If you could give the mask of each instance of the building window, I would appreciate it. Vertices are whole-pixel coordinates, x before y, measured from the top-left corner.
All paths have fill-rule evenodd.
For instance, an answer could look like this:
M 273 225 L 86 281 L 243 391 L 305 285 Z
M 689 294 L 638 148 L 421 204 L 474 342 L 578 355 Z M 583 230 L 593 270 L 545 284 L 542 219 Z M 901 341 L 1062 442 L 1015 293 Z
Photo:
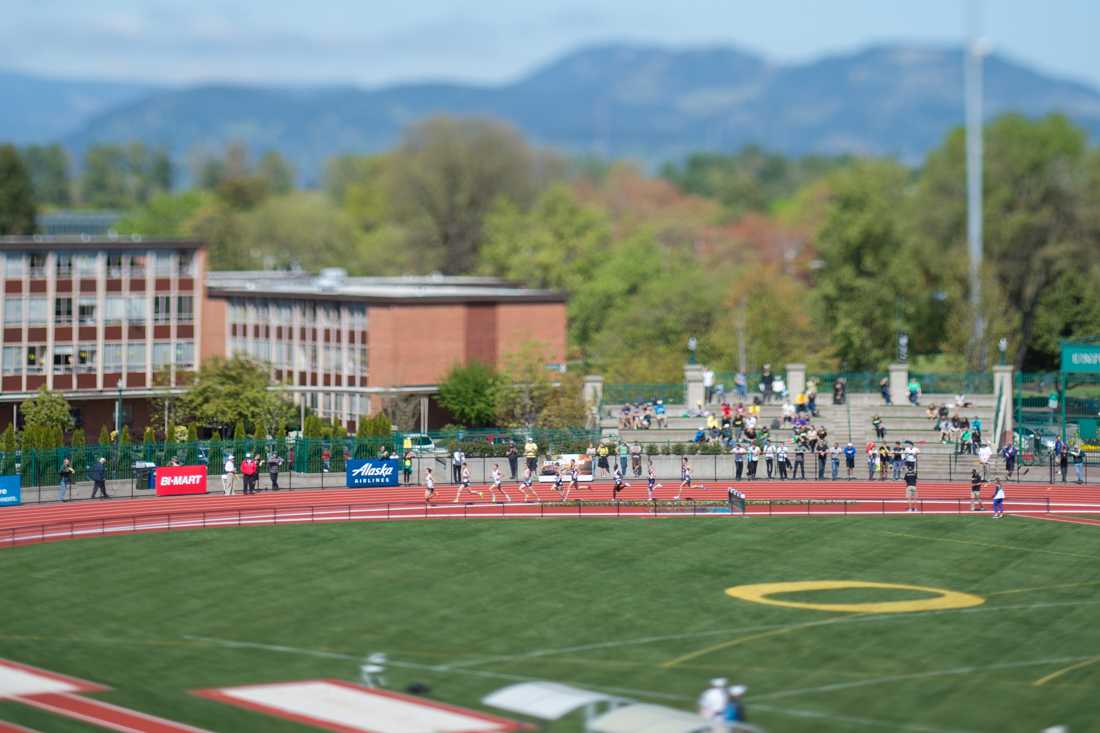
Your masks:
M 368 374 L 368 349 L 362 346 L 359 350 L 359 368 L 358 370 L 359 374 L 364 376 Z
M 6 254 L 6 278 L 13 279 L 22 278 L 26 273 L 26 258 L 25 253 L 13 252 Z
M 20 346 L 3 346 L 2 368 L 3 374 L 16 374 L 21 373 L 22 369 L 23 348 Z
M 84 373 L 96 371 L 96 355 L 97 353 L 95 344 L 80 345 L 77 354 L 77 370 Z
M 47 299 L 44 297 L 29 297 L 27 300 L 27 322 L 31 325 L 44 325 L 47 323 L 48 313 Z
M 4 321 L 5 325 L 14 326 L 18 326 L 22 324 L 23 318 L 23 298 L 18 297 L 6 297 L 4 301 Z
M 190 341 L 178 341 L 176 345 L 175 361 L 177 369 L 183 369 L 185 370 L 194 368 L 194 343 Z
M 142 254 L 133 254 L 128 256 L 129 272 L 131 278 L 144 278 L 146 267 L 146 255 Z
M 179 250 L 177 253 L 177 271 L 179 277 L 194 277 L 194 251 L 190 250 Z
M 96 264 L 97 258 L 95 254 L 80 254 L 75 257 L 76 272 L 78 276 L 91 278 L 96 276 Z
M 125 315 L 126 309 L 126 298 L 119 296 L 107 296 L 105 300 L 105 323 L 110 324 L 117 324 L 121 323 Z
M 29 275 L 33 278 L 41 278 L 46 276 L 46 269 L 47 255 L 40 253 L 31 253 L 30 258 Z
M 123 349 L 122 344 L 105 344 L 103 350 L 103 356 L 104 370 L 107 372 L 121 372 L 123 367 L 122 359 L 123 353 Z
M 127 319 L 130 324 L 143 324 L 146 319 L 146 302 L 144 296 L 130 296 L 127 300 Z
M 123 255 L 119 252 L 109 252 L 106 257 L 107 263 L 107 275 L 111 278 L 118 278 L 122 277 L 123 269 Z
M 154 258 L 154 265 L 156 277 L 171 277 L 174 271 L 173 262 L 173 253 L 169 251 L 156 251 Z
M 177 321 L 181 323 L 188 323 L 193 321 L 193 314 L 194 300 L 193 296 L 177 296 Z
M 154 323 L 169 323 L 171 314 L 170 315 L 171 296 L 159 295 L 154 297 L 153 301 L 154 309 Z
M 172 344 L 169 342 L 155 342 L 153 345 L 153 366 L 154 370 L 158 370 L 170 365 L 172 356 Z
M 80 325 L 96 325 L 96 314 L 97 302 L 94 296 L 80 297 L 78 303 L 78 320 Z
M 57 297 L 54 301 L 54 323 L 60 325 L 68 325 L 72 323 L 73 311 L 73 301 L 71 297 Z
M 367 312 L 365 306 L 355 305 L 349 306 L 351 325 L 351 330 L 358 331 L 366 330 L 367 326 Z
M 143 372 L 146 368 L 146 352 L 144 343 L 129 343 L 127 346 L 126 370 L 130 372 Z
M 68 278 L 72 276 L 73 270 L 73 257 L 71 253 L 60 252 L 55 255 L 55 262 L 56 276 L 59 278 Z
M 44 364 L 46 357 L 46 345 L 28 345 L 26 353 L 26 364 L 28 373 L 42 373 L 44 370 Z
M 73 372 L 73 348 L 70 346 L 55 346 L 53 350 L 53 372 L 56 374 L 67 374 Z

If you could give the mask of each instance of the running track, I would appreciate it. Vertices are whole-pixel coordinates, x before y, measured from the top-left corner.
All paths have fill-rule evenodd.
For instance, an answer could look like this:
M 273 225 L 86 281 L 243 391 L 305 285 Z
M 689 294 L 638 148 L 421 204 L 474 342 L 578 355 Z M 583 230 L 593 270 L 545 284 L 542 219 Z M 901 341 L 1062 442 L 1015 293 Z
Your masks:
M 711 516 L 729 516 L 710 507 L 697 507 L 689 500 L 725 501 L 728 482 L 685 490 L 680 505 L 647 505 L 645 480 L 635 480 L 618 497 L 625 505 L 609 506 L 611 483 L 582 484 L 583 489 L 570 495 L 570 505 L 561 506 L 559 495 L 547 484 L 536 485 L 539 503 L 526 503 L 514 481 L 504 484 L 511 501 L 489 503 L 487 485 L 474 486 L 486 496 L 466 495 L 462 503 L 454 503 L 456 488 L 450 484 L 438 487 L 430 507 L 423 503 L 423 487 L 305 490 L 226 496 L 216 493 L 194 496 L 83 501 L 63 504 L 21 506 L 0 510 L 0 548 L 37 542 L 109 534 L 226 526 L 286 524 L 325 521 L 518 517 Z M 902 482 L 859 481 L 737 482 L 750 501 L 775 502 L 749 504 L 747 513 L 758 516 L 805 516 L 902 514 L 907 509 Z M 1100 513 L 1100 492 L 1094 488 L 1008 484 L 1006 506 L 1009 513 L 1074 522 L 1074 517 L 1054 517 L 1058 514 Z M 955 514 L 969 511 L 969 488 L 968 484 L 928 483 L 920 486 L 921 511 L 927 514 Z M 655 498 L 663 501 L 675 498 L 678 482 L 670 481 L 656 491 Z M 991 503 L 987 489 L 984 501 L 987 512 Z M 1079 523 L 1100 524 L 1086 518 Z

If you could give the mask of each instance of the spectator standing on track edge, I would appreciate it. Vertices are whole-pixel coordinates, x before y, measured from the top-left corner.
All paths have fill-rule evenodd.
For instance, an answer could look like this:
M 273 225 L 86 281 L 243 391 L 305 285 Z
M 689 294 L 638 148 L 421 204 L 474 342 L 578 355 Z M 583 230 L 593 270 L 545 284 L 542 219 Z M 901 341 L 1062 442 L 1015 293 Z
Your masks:
M 620 440 L 617 449 L 619 465 L 621 473 L 625 475 L 628 467 L 629 453 L 629 449 L 625 441 Z
M 69 494 L 72 489 L 75 472 L 71 464 L 70 459 L 66 457 L 63 461 L 63 463 L 59 470 L 59 493 L 60 501 L 65 502 L 69 500 Z
M 228 496 L 234 493 L 236 473 L 236 468 L 233 456 L 230 453 L 226 458 L 223 468 L 222 482 L 224 495 Z
M 973 468 L 970 480 L 971 499 L 970 504 L 971 511 L 981 511 L 984 507 L 981 496 L 981 490 L 983 483 L 982 477 L 977 468 Z
M 993 505 L 993 518 L 1003 518 L 1004 514 L 1004 504 L 1005 494 L 1003 486 L 1000 480 L 995 478 L 994 482 Z
M 106 457 L 101 457 L 88 469 L 88 474 L 93 483 L 93 489 L 91 498 L 97 498 L 97 493 L 102 492 L 102 498 L 105 499 L 109 498 L 105 488 L 106 474 Z
M 727 730 L 725 723 L 725 713 L 729 701 L 727 687 L 728 681 L 724 678 L 716 678 L 711 680 L 710 687 L 700 695 L 698 703 L 698 713 L 710 724 L 711 730 L 715 733 L 720 733 Z
M 906 487 L 907 512 L 917 512 L 917 473 L 915 465 L 906 468 L 904 479 Z
M 508 449 L 506 455 L 508 461 L 510 473 L 510 478 L 513 482 L 517 479 L 518 469 L 518 458 L 519 454 L 516 446 L 514 440 L 510 440 Z
M 279 491 L 278 479 L 280 468 L 283 463 L 283 459 L 275 451 L 270 451 L 266 459 L 266 462 L 272 491 Z
M 408 485 L 412 483 L 413 460 L 415 455 L 411 447 L 405 451 L 402 462 L 404 483 Z
M 1083 470 L 1084 466 L 1085 455 L 1079 443 L 1075 443 L 1070 451 L 1070 455 L 1073 465 L 1077 484 L 1083 484 L 1084 480 Z
M 538 445 L 530 435 L 526 439 L 524 447 L 524 454 L 526 465 L 535 473 L 537 473 L 538 467 L 537 463 L 538 449 Z
M 856 454 L 856 450 L 853 443 L 849 441 L 844 448 L 844 453 L 847 472 L 847 477 L 850 481 L 853 478 Z
M 251 453 L 246 453 L 245 458 L 241 463 L 240 468 L 242 479 L 243 494 L 254 494 L 258 467 L 256 462 L 253 458 Z
M 464 453 L 455 445 L 451 458 L 452 462 L 452 483 L 457 484 L 461 482 L 461 473 L 464 460 Z

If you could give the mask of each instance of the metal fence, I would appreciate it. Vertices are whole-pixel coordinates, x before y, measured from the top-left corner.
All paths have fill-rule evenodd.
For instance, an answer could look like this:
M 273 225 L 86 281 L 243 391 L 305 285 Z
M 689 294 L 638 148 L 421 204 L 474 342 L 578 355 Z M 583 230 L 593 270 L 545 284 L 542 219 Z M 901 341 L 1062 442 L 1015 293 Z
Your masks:
M 603 396 L 602 400 L 604 404 L 618 404 L 642 402 L 652 402 L 658 400 L 671 404 L 685 404 L 685 386 L 682 382 L 678 384 L 605 384 L 603 388 Z
M 937 372 L 911 372 L 909 376 L 910 381 L 916 380 L 920 384 L 922 393 L 933 394 L 963 394 L 968 395 L 993 393 L 993 374 L 988 372 L 941 373 Z

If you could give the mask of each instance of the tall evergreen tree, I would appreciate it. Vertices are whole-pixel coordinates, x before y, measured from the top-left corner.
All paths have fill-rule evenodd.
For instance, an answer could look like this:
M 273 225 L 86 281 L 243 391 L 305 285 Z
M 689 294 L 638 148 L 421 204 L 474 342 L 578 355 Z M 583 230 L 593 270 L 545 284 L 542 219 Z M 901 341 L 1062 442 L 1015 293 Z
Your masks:
M 29 173 L 15 147 L 11 145 L 0 145 L 0 235 L 19 235 L 34 234 L 36 230 L 36 208 L 33 184 Z

